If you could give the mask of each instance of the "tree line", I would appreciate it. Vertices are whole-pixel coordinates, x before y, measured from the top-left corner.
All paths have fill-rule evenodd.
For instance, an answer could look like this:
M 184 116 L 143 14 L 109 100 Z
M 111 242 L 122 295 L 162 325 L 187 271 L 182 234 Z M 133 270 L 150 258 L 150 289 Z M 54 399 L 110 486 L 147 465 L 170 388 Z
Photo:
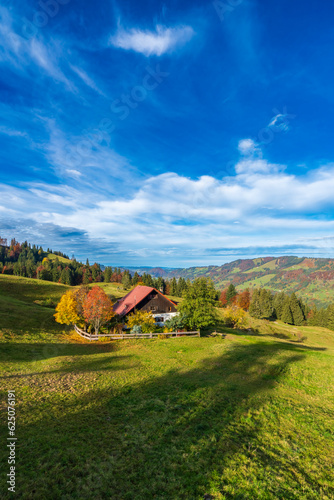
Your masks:
M 294 293 L 288 294 L 284 292 L 274 293 L 266 288 L 259 288 L 255 289 L 251 292 L 247 289 L 239 293 L 233 284 L 230 284 L 228 288 L 222 291 L 220 297 L 220 305 L 223 307 L 235 306 L 249 312 L 252 317 L 259 319 L 278 320 L 291 325 L 300 326 L 304 325 L 325 327 L 334 330 L 334 303 L 325 308 L 310 307 L 300 298 Z
M 91 283 L 106 282 L 122 283 L 125 289 L 129 289 L 139 284 L 153 287 L 165 294 L 174 296 L 181 297 L 189 287 L 190 281 L 180 277 L 177 281 L 175 277 L 170 280 L 166 280 L 160 277 L 156 278 L 146 273 L 139 275 L 136 271 L 133 275 L 127 270 L 110 266 L 103 268 L 97 263 L 90 265 L 88 258 L 84 264 L 76 260 L 74 256 L 70 259 L 66 254 L 49 248 L 45 251 L 41 246 L 32 245 L 26 241 L 21 244 L 14 239 L 7 246 L 7 240 L 0 237 L 0 274 L 6 274 L 54 282 L 72 286 L 87 285 Z

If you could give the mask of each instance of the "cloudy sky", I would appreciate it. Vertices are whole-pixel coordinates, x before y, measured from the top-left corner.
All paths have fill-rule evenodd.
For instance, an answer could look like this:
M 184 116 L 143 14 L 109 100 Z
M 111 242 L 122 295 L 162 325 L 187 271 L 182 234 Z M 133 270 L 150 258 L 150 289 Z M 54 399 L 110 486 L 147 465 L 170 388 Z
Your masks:
M 0 3 L 0 108 L 0 236 L 30 241 L 86 259 L 112 265 L 182 266 L 218 264 L 241 258 L 270 255 L 334 256 L 334 150 L 333 145 L 334 7 L 332 2 L 275 0 L 157 1 L 140 2 L 132 0 L 93 2 L 86 0 L 8 1 Z

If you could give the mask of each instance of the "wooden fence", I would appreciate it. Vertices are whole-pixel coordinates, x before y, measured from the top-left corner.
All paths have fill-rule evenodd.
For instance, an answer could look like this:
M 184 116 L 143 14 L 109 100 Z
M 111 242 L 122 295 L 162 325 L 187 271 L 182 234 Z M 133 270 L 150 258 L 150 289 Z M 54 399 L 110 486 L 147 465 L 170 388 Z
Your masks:
M 84 338 L 90 340 L 90 341 L 94 340 L 98 340 L 102 337 L 107 337 L 113 340 L 133 339 L 150 338 L 158 337 L 161 335 L 165 336 L 165 334 L 169 338 L 178 338 L 183 336 L 194 337 L 200 337 L 200 331 L 184 332 L 152 333 L 130 334 L 124 333 L 116 335 L 114 334 L 91 334 L 86 332 L 74 325 L 74 328 L 77 333 Z

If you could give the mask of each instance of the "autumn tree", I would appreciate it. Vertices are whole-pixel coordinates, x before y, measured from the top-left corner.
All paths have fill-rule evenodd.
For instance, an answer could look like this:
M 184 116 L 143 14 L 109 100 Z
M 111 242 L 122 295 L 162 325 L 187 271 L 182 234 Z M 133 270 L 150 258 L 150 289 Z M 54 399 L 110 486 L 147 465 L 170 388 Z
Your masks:
M 95 331 L 95 334 L 98 334 L 100 328 L 108 322 L 114 315 L 113 309 L 111 301 L 104 291 L 98 286 L 95 286 L 91 288 L 86 297 L 83 304 L 83 313 L 86 323 L 92 325 Z
M 74 324 L 80 321 L 80 318 L 77 311 L 77 304 L 76 295 L 74 291 L 68 290 L 61 298 L 56 308 L 56 314 L 54 315 L 55 319 L 58 323 L 70 325 L 70 324 Z
M 237 306 L 245 311 L 248 311 L 250 306 L 250 294 L 249 289 L 247 289 L 242 292 L 239 293 L 236 299 L 236 304 Z
M 77 313 L 80 319 L 80 322 L 78 323 L 80 327 L 84 327 L 86 330 L 86 323 L 84 317 L 84 306 L 85 300 L 90 290 L 91 289 L 87 286 L 84 286 L 84 285 L 74 291 L 76 301 L 77 305 Z
M 231 306 L 227 306 L 223 311 L 223 320 L 224 324 L 228 327 L 237 328 L 242 328 L 246 326 L 246 322 L 247 316 L 244 310 L 237 306 L 233 305 Z
M 227 298 L 227 290 L 223 290 L 221 293 L 220 298 L 219 300 L 222 307 L 226 307 L 228 303 Z

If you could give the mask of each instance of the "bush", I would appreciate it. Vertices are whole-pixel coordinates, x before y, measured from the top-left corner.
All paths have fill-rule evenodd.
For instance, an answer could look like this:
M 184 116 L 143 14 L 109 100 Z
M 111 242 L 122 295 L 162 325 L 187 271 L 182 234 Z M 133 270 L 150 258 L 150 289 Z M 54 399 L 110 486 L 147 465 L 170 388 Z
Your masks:
M 185 328 L 186 324 L 186 316 L 182 314 L 173 317 L 165 322 L 165 329 L 166 329 L 170 331 L 176 331 Z
M 153 316 L 150 312 L 142 311 L 136 311 L 136 312 L 129 315 L 128 320 L 128 325 L 131 329 L 132 328 L 136 325 L 140 326 L 143 333 L 149 333 L 154 331 L 155 327 L 155 320 Z
M 246 326 L 246 314 L 244 310 L 236 306 L 229 306 L 222 310 L 223 320 L 224 324 L 228 327 L 235 328 L 242 328 Z
M 140 334 L 142 333 L 142 329 L 141 325 L 139 325 L 135 324 L 131 330 L 131 334 Z

